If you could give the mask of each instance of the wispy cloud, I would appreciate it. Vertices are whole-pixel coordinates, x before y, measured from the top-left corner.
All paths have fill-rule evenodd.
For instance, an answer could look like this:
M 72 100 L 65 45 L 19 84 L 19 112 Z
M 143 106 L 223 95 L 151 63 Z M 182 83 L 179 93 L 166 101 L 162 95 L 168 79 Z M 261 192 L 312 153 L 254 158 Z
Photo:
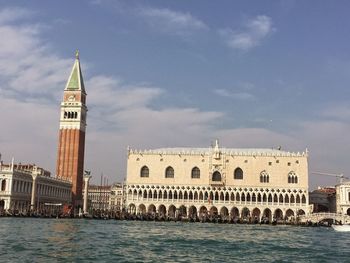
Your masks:
M 270 17 L 264 15 L 260 15 L 256 17 L 247 21 L 241 30 L 234 30 L 230 28 L 223 29 L 219 30 L 219 33 L 223 38 L 228 46 L 232 48 L 246 51 L 250 49 L 259 45 L 264 38 L 271 34 L 274 30 L 272 20 Z
M 179 35 L 187 35 L 195 31 L 207 29 L 208 27 L 204 22 L 196 18 L 189 13 L 188 12 L 184 13 L 185 12 L 174 11 L 166 8 L 162 9 L 154 8 L 142 8 L 138 10 L 139 14 L 144 17 L 149 25 L 154 29 L 160 32 L 162 32 Z
M 0 24 L 16 21 L 28 18 L 34 14 L 34 12 L 27 9 L 15 7 L 11 8 L 5 8 L 0 10 Z
M 43 42 L 42 29 L 27 21 L 20 22 L 16 20 L 3 19 L 0 25 L 0 34 L 3 38 L 0 42 L 0 110 L 3 116 L 7 116 L 6 127 L 2 129 L 1 144 L 1 150 L 5 158 L 15 157 L 21 162 L 32 162 L 54 171 L 56 153 L 59 113 L 59 102 L 74 59 L 66 59 L 55 54 L 50 47 L 50 43 Z M 117 174 L 125 174 L 125 150 L 127 144 L 148 148 L 165 145 L 184 145 L 192 143 L 200 144 L 201 138 L 206 138 L 207 134 L 202 134 L 203 129 L 209 131 L 215 121 L 223 116 L 221 112 L 205 111 L 194 108 L 171 108 L 165 107 L 158 109 L 152 107 L 153 102 L 161 97 L 164 92 L 161 88 L 148 84 L 140 83 L 132 84 L 122 81 L 119 77 L 97 75 L 85 80 L 89 112 L 88 117 L 86 156 L 86 165 L 97 173 L 102 166 L 105 174 L 116 175 L 115 165 L 110 165 L 110 160 L 105 156 L 113 156 L 118 168 Z M 37 121 L 32 121 L 34 115 Z M 14 8 L 12 12 L 16 13 Z
M 213 92 L 218 95 L 224 97 L 240 100 L 250 100 L 255 99 L 254 95 L 251 94 L 247 92 L 233 92 L 229 90 L 225 89 L 215 89 Z
M 331 120 L 336 120 L 350 122 L 350 106 L 347 104 L 338 104 L 340 105 L 335 105 L 328 107 L 322 112 L 321 113 L 322 116 L 328 118 L 333 119 Z

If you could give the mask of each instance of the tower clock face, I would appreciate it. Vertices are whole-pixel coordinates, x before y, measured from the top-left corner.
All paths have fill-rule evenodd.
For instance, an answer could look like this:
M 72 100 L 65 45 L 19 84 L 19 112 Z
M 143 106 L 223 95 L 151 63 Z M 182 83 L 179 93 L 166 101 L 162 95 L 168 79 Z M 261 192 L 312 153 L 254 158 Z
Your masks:
M 75 95 L 72 95 L 68 97 L 68 101 L 75 101 Z

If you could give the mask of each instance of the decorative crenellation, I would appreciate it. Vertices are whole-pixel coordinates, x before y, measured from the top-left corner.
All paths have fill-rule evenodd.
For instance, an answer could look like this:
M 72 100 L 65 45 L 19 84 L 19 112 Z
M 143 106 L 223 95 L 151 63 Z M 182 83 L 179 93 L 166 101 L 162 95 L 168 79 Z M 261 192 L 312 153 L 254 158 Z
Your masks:
M 272 149 L 234 149 L 222 148 L 219 153 L 234 157 L 235 156 L 249 156 L 253 157 L 257 156 L 268 157 L 308 157 L 308 150 L 301 152 L 291 152 L 283 151 Z M 129 155 L 133 154 L 146 155 L 180 155 L 178 156 L 185 155 L 199 155 L 206 156 L 213 155 L 217 150 L 215 151 L 211 148 L 181 148 L 183 149 L 175 148 L 142 150 L 132 149 L 129 146 L 127 150 Z

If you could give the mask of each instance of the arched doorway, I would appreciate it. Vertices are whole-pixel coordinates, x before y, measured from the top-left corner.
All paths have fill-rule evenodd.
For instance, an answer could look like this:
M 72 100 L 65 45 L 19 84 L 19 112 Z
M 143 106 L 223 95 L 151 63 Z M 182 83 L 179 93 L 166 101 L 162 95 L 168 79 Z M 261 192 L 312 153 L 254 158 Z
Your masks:
M 189 217 L 192 218 L 196 218 L 197 216 L 197 208 L 195 206 L 191 206 L 189 209 Z
M 244 219 L 248 220 L 250 216 L 250 210 L 246 207 L 245 206 L 242 210 L 241 216 L 243 220 Z
M 252 212 L 252 217 L 254 221 L 255 223 L 256 221 L 256 223 L 260 221 L 260 216 L 261 212 L 260 209 L 256 208 L 254 208 Z
M 183 204 L 181 207 L 180 205 L 179 212 L 179 216 L 182 217 L 187 217 L 187 209 Z
M 263 217 L 262 220 L 266 222 L 271 222 L 272 218 L 272 213 L 270 209 L 268 208 L 266 208 L 263 213 Z
M 222 207 L 220 210 L 220 215 L 225 218 L 228 217 L 229 213 L 227 208 L 226 207 Z
M 221 175 L 219 171 L 215 171 L 212 176 L 212 181 L 221 181 Z
M 274 219 L 278 221 L 281 220 L 283 220 L 283 213 L 281 209 L 276 209 L 274 213 Z
M 148 209 L 148 213 L 151 214 L 155 214 L 156 213 L 156 209 L 155 205 L 151 204 L 152 205 L 149 205 Z
M 294 211 L 290 209 L 289 208 L 286 212 L 286 216 L 285 216 L 287 220 L 292 220 L 292 219 L 294 216 Z
M 305 211 L 301 209 L 300 208 L 297 212 L 297 214 L 298 216 L 305 215 Z
M 5 206 L 5 201 L 4 200 L 0 200 L 0 211 L 3 211 Z
M 146 208 L 144 204 L 140 204 L 138 210 L 138 212 L 142 214 L 146 214 Z
M 239 217 L 239 212 L 238 208 L 234 207 L 231 209 L 231 218 L 234 218 L 232 219 L 237 218 Z
M 159 215 L 161 216 L 165 216 L 166 214 L 166 207 L 164 205 L 160 205 L 158 209 Z
M 170 205 L 168 211 L 168 216 L 171 218 L 175 218 L 176 208 L 174 205 Z
M 128 208 L 128 212 L 132 214 L 135 214 L 136 212 L 136 206 L 134 204 L 130 204 Z
M 218 214 L 218 211 L 216 207 L 214 206 L 212 207 L 211 207 L 210 211 L 210 215 L 213 215 L 211 216 L 216 215 Z
M 207 217 L 208 212 L 206 207 L 204 206 L 202 206 L 199 211 L 199 216 L 200 218 L 204 218 Z

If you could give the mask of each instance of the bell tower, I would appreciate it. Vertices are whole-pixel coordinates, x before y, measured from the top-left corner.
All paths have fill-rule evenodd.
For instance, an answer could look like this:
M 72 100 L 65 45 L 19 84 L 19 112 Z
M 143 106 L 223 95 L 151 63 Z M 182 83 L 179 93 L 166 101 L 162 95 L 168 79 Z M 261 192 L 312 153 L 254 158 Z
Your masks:
M 77 50 L 75 56 L 75 61 L 63 93 L 63 100 L 61 104 L 60 121 L 58 151 L 56 173 L 57 177 L 68 180 L 72 182 L 72 204 L 74 208 L 82 205 L 82 191 L 83 183 L 84 161 L 85 140 L 86 122 L 87 111 L 86 102 L 86 95 L 80 64 L 79 53 Z

